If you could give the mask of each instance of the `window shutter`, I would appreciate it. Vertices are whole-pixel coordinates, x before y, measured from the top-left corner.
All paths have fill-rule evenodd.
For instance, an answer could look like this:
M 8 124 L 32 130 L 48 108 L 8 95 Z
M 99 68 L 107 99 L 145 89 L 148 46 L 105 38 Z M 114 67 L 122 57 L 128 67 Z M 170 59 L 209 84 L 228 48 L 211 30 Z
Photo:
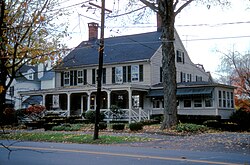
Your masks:
M 112 70 L 112 83 L 115 83 L 115 67 L 113 67 Z
M 181 77 L 181 81 L 179 82 L 182 82 L 183 77 L 182 72 L 180 73 Z
M 143 80 L 143 65 L 139 65 L 139 81 L 142 82 Z
M 182 52 L 182 57 L 183 63 L 184 65 L 185 61 L 184 58 L 185 60 L 184 56 L 184 52 Z
M 126 66 L 123 66 L 123 82 L 127 82 L 127 75 L 126 70 Z
M 73 73 L 75 72 L 71 71 L 70 72 L 70 86 L 73 86 Z
M 163 82 L 163 76 L 162 78 L 163 74 L 163 70 L 161 66 L 160 68 L 160 82 Z
M 77 74 L 77 70 L 74 70 L 73 76 L 74 80 L 74 85 L 77 85 L 77 77 L 78 79 Z
M 61 86 L 64 86 L 64 72 L 61 72 Z
M 128 80 L 127 78 L 128 82 L 131 82 L 131 66 L 128 66 Z
M 83 77 L 84 75 L 83 80 L 83 84 L 86 85 L 87 83 L 87 70 L 86 69 L 82 72 L 84 72 L 83 75 L 84 73 Z
M 92 84 L 95 84 L 96 82 L 96 70 L 94 69 L 92 69 Z
M 103 82 L 102 80 L 103 84 L 106 84 L 106 68 L 103 68 L 103 72 L 102 75 L 103 73 L 102 78 Z

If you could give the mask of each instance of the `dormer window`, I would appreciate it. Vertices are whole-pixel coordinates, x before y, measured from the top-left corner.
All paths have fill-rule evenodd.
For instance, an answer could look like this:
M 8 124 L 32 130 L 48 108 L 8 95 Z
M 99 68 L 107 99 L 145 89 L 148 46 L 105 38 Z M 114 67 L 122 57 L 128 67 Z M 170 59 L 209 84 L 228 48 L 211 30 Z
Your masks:
M 28 70 L 26 75 L 24 76 L 29 80 L 34 80 L 34 72 L 36 72 L 32 69 L 31 69 L 29 70 Z
M 177 63 L 183 63 L 184 65 L 184 52 L 180 50 L 178 50 L 176 51 Z

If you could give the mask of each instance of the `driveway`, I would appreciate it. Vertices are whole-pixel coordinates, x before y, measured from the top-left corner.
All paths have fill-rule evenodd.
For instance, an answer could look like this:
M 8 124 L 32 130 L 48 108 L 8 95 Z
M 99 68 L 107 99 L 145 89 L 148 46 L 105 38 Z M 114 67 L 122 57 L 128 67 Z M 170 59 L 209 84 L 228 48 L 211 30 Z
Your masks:
M 134 143 L 118 144 L 121 145 L 125 145 L 137 147 L 148 147 L 166 149 L 180 150 L 201 151 L 205 151 L 233 153 L 237 153 L 250 156 L 250 133 L 223 132 L 219 133 L 207 133 L 192 135 L 185 135 L 187 136 L 179 135 L 171 135 L 156 133 L 142 133 L 134 134 L 132 135 L 147 137 L 155 138 L 158 140 L 150 141 L 151 142 Z

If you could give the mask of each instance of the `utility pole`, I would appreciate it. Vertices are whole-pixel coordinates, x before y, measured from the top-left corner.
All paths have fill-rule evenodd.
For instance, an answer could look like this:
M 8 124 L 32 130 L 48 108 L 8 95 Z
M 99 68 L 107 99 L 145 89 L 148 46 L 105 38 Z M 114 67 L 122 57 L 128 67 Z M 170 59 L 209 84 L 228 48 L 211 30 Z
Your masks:
M 103 61 L 104 43 L 104 34 L 105 10 L 105 0 L 102 0 L 101 13 L 101 33 L 100 38 L 99 55 L 99 64 L 98 69 L 97 86 L 97 95 L 96 100 L 97 102 L 96 113 L 95 121 L 94 134 L 93 138 L 94 140 L 98 139 L 99 131 L 99 119 L 100 113 L 101 99 L 101 95 L 102 79 L 103 65 Z
M 4 20 L 5 2 L 5 0 L 0 0 L 0 74 L 1 72 L 0 77 L 0 124 L 1 124 L 3 116 L 3 112 L 5 108 L 5 96 L 6 92 L 5 88 L 6 78 L 7 75 L 5 69 L 5 61 L 6 63 L 5 54 L 5 40 L 4 31 L 5 25 Z

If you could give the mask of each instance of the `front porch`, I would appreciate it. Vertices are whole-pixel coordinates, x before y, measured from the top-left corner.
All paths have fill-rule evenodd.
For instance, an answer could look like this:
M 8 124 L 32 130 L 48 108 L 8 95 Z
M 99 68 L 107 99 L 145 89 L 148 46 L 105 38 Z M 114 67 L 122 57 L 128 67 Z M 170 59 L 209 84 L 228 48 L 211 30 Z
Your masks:
M 112 105 L 119 107 L 124 113 L 119 120 L 130 122 L 128 123 L 135 122 L 140 122 L 138 121 L 149 119 L 150 111 L 145 109 L 144 108 L 148 101 L 145 101 L 148 89 L 146 87 L 142 88 L 138 88 L 130 86 L 120 85 L 112 86 L 112 88 L 103 88 L 101 95 L 101 110 L 105 115 L 105 120 L 108 122 L 112 121 L 114 114 L 110 109 Z M 92 87 L 81 88 L 65 88 L 51 90 L 43 90 L 36 92 L 22 92 L 22 95 L 34 95 L 34 93 L 41 93 L 43 100 L 42 104 L 45 106 L 49 113 L 54 113 L 58 114 L 62 116 L 83 116 L 83 113 L 90 111 L 94 111 L 96 108 L 96 88 Z

